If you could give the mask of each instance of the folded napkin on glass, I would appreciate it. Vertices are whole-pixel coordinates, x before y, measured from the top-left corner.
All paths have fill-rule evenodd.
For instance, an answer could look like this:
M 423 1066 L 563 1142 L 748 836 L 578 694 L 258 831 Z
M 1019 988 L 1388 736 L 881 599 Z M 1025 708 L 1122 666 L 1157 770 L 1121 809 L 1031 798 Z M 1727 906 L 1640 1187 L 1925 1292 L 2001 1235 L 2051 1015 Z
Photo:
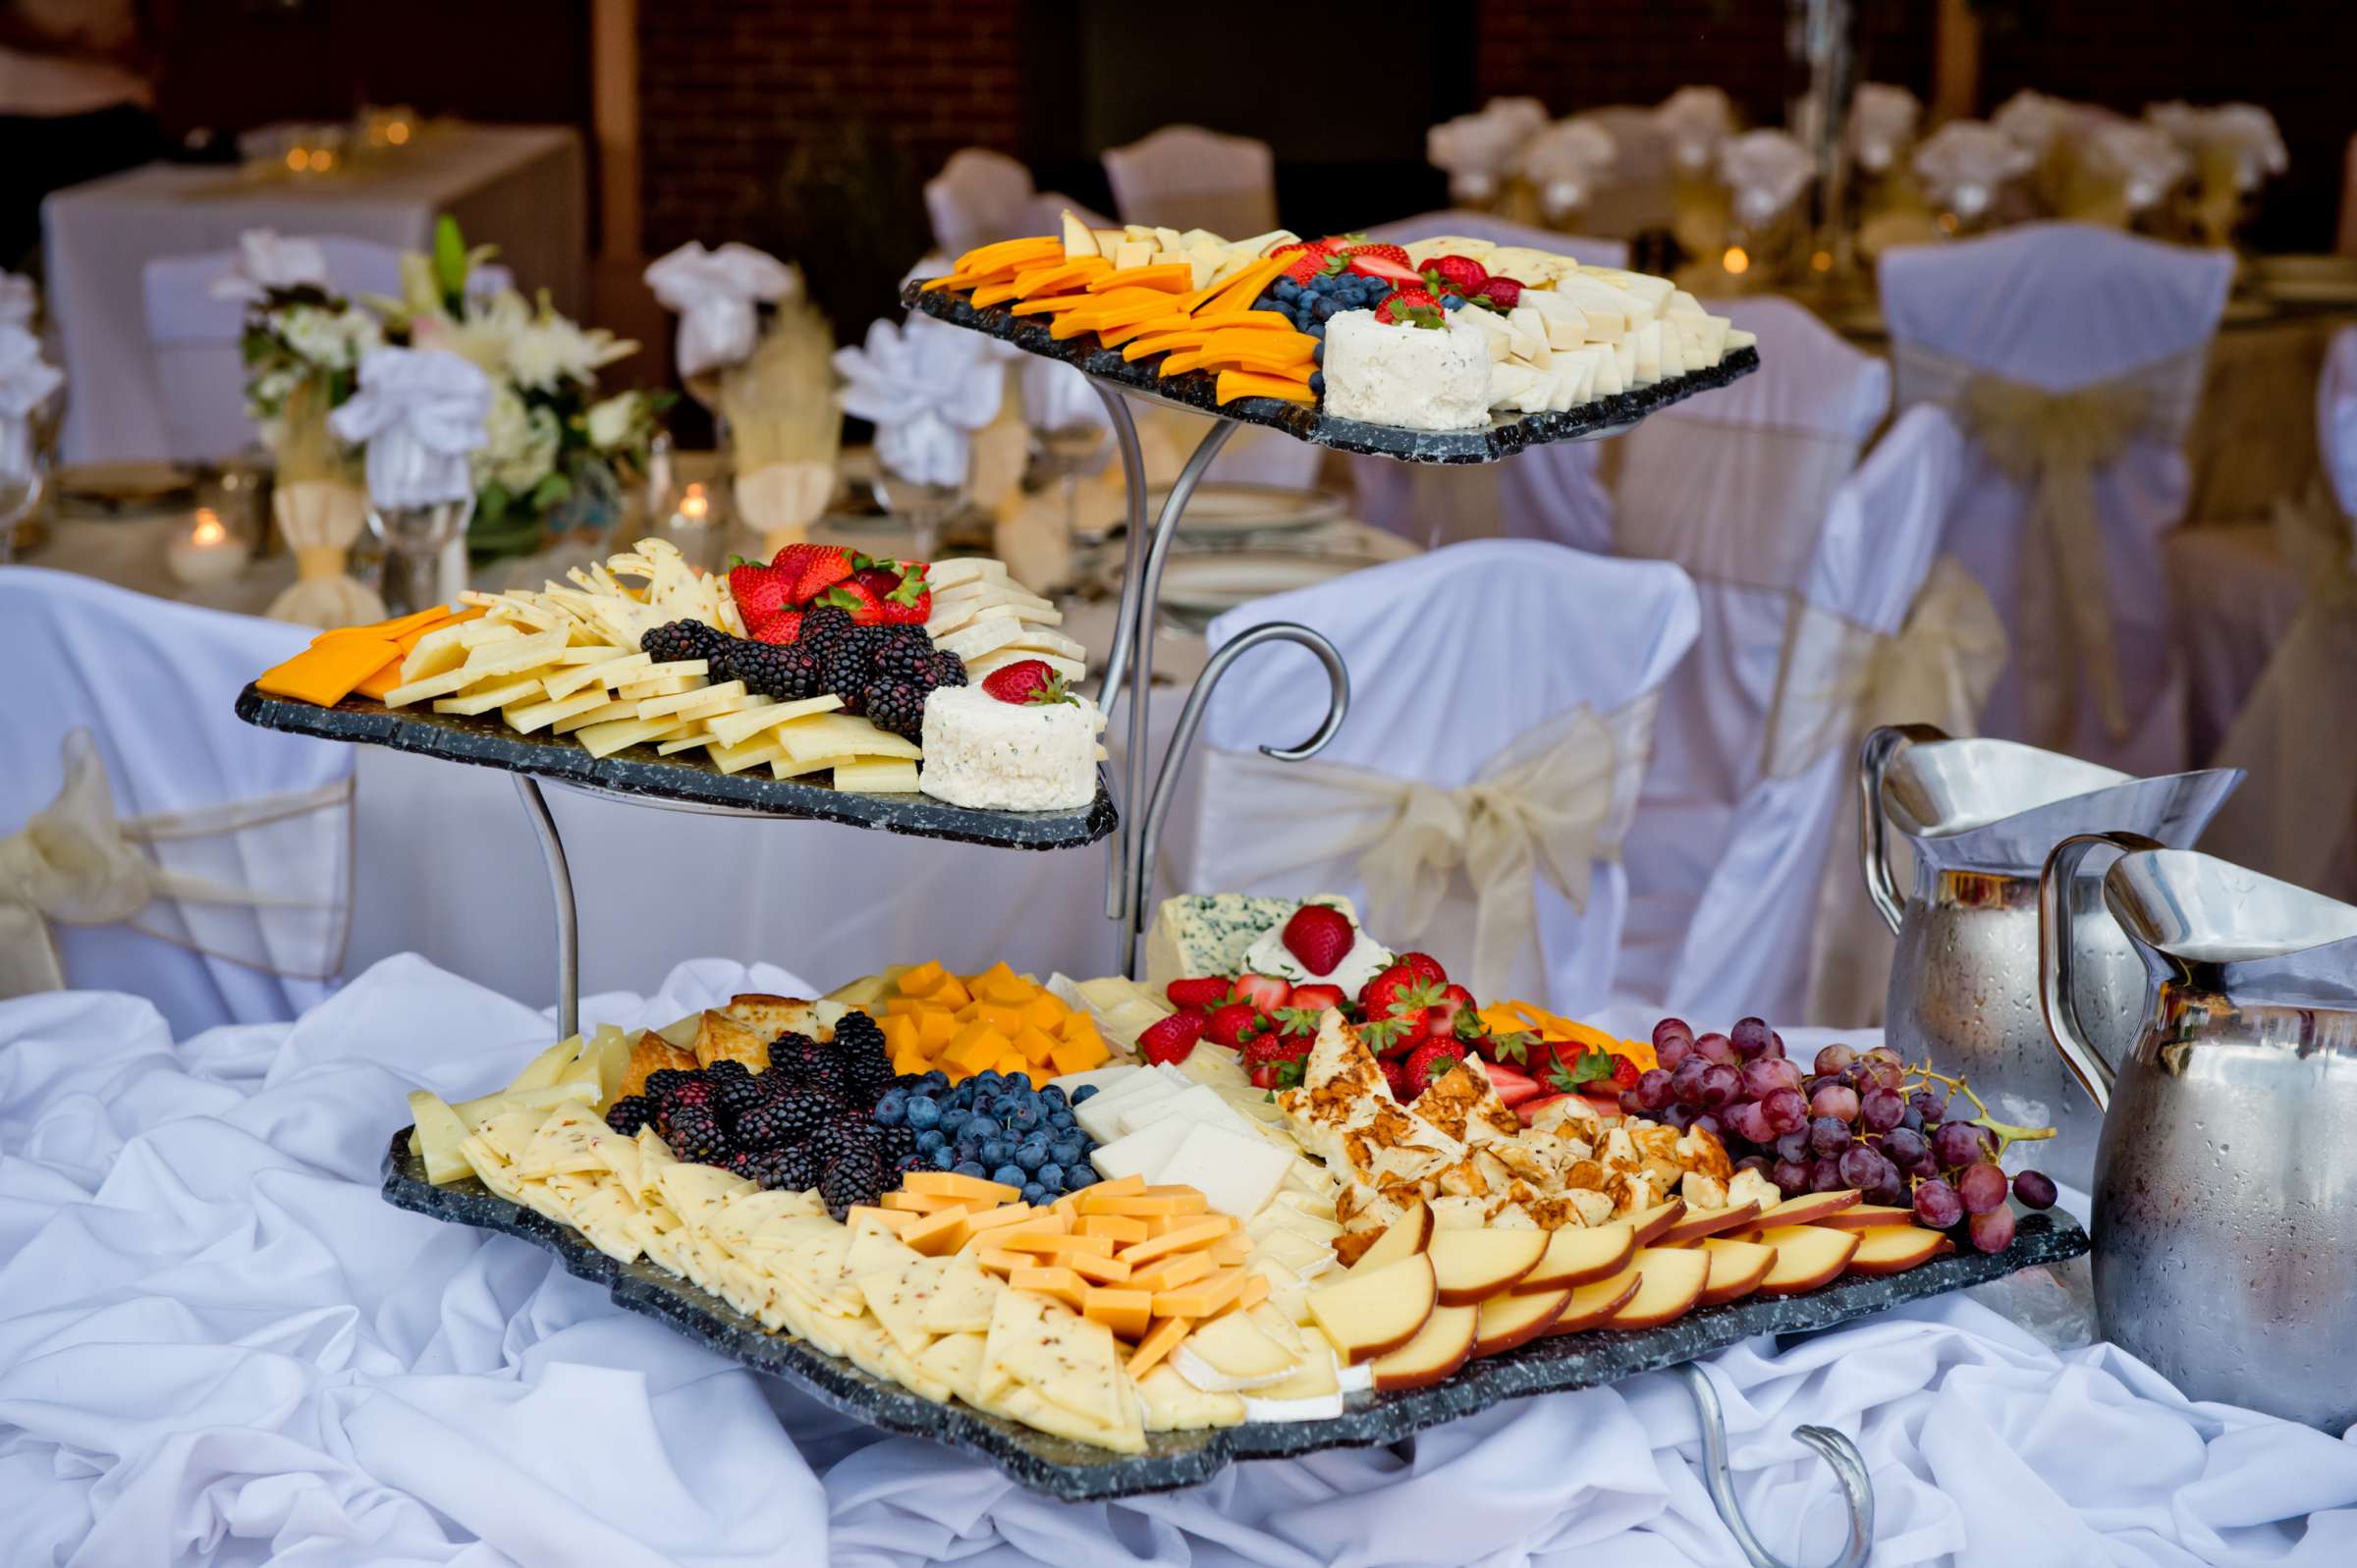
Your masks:
M 2021 88 L 1997 109 L 1988 123 L 1994 130 L 2035 157 L 2043 156 L 2057 140 L 2074 133 L 2094 107 Z
M 1005 370 L 990 339 L 921 317 L 904 329 L 888 319 L 872 323 L 862 346 L 838 350 L 833 362 L 847 382 L 839 397 L 843 409 L 875 424 L 877 458 L 902 478 L 918 483 L 956 486 L 966 482 L 971 436 L 997 418 L 1005 391 Z
M 1940 128 L 1914 153 L 1913 168 L 1931 199 L 1964 219 L 1974 219 L 1987 212 L 2005 184 L 2032 169 L 2038 158 L 2031 148 L 1988 123 L 1955 120 Z
M 2192 169 L 2192 159 L 2173 137 L 2159 126 L 2119 119 L 2097 124 L 2078 146 L 2078 158 L 2091 176 L 2116 189 L 2118 198 L 2128 215 L 2145 211 L 2160 203 Z
M 1427 130 L 1427 162 L 1449 174 L 1452 199 L 1468 202 L 1483 202 L 1497 194 L 1501 179 L 1525 141 L 1548 125 L 1548 111 L 1539 100 L 1525 96 L 1490 99 L 1479 112 L 1459 116 Z
M 44 360 L 39 340 L 23 325 L 0 325 L 0 473 L 21 477 L 31 470 L 33 456 L 30 416 L 63 383 L 62 373 Z
M 1514 161 L 1517 171 L 1538 190 L 1542 211 L 1550 220 L 1559 219 L 1584 206 L 1597 186 L 1610 178 L 1618 150 L 1611 133 L 1595 121 L 1572 117 L 1541 130 L 1524 144 Z
M 1789 133 L 1779 130 L 1756 130 L 1728 139 L 1719 148 L 1718 172 L 1731 193 L 1733 210 L 1738 219 L 1755 226 L 1769 223 L 1788 209 L 1808 188 L 1814 175 L 1810 152 Z
M 659 302 L 681 316 L 676 348 L 677 365 L 683 378 L 742 361 L 752 353 L 758 333 L 757 305 L 799 296 L 800 280 L 792 267 L 753 247 L 733 242 L 709 250 L 698 242 L 690 242 L 646 266 L 643 277 Z
M 2257 188 L 2268 176 L 2282 174 L 2287 166 L 2286 148 L 2274 116 L 2261 106 L 2239 102 L 2200 108 L 2181 101 L 2148 106 L 2146 117 L 2196 157 L 2223 157 L 2232 161 L 2237 188 L 2246 191 Z
M 482 369 L 451 351 L 382 348 L 370 351 L 359 364 L 359 392 L 330 416 L 330 428 L 346 443 L 365 446 L 369 496 L 380 507 L 415 507 L 467 499 L 473 492 L 469 456 L 487 444 L 486 422 L 493 399 L 490 384 Z
M 1692 85 L 1680 87 L 1654 110 L 1653 123 L 1669 143 L 1673 164 L 1684 174 L 1701 174 L 1713 166 L 1721 143 L 1733 134 L 1735 121 L 1731 101 L 1724 90 L 1716 86 Z
M 1028 355 L 1017 371 L 1023 421 L 1033 429 L 1043 431 L 1109 427 L 1111 417 L 1089 379 L 1072 366 Z
M 212 297 L 255 301 L 273 291 L 305 286 L 326 290 L 330 282 L 322 249 L 315 240 L 283 237 L 267 229 L 247 231 L 240 236 L 239 259 L 234 269 L 215 278 L 210 287 Z
M 1846 136 L 1852 154 L 1861 169 L 1880 175 L 1891 167 L 1900 151 L 1915 138 L 1923 105 L 1906 88 L 1885 83 L 1869 82 L 1860 84 L 1853 95 Z
M 32 281 L 21 275 L 0 273 L 0 325 L 29 328 L 38 308 L 37 291 Z

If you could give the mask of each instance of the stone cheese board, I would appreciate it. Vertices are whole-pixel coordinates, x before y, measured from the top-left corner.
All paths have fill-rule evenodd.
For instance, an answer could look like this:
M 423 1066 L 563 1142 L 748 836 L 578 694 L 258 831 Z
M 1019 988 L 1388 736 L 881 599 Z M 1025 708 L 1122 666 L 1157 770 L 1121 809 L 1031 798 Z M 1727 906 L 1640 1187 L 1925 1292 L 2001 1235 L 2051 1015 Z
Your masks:
M 1753 1335 L 1822 1330 L 1891 1308 L 2079 1256 L 2091 1247 L 2085 1231 L 2058 1211 L 2022 1217 L 2012 1245 L 1995 1256 L 1960 1251 L 1891 1276 L 1848 1276 L 1807 1294 L 1700 1308 L 1669 1325 L 1645 1330 L 1597 1330 L 1541 1340 L 1474 1363 L 1438 1384 L 1410 1391 L 1354 1394 L 1340 1418 L 1148 1434 L 1146 1453 L 1129 1456 L 1062 1438 L 958 1404 L 937 1404 L 788 1336 L 769 1332 L 722 1300 L 645 1260 L 620 1265 L 574 1230 L 491 1193 L 472 1177 L 438 1186 L 428 1182 L 404 1126 L 388 1147 L 382 1195 L 397 1208 L 523 1239 L 552 1253 L 572 1274 L 606 1287 L 616 1304 L 658 1321 L 751 1370 L 783 1379 L 827 1406 L 882 1431 L 928 1438 L 982 1459 L 1030 1490 L 1067 1501 L 1101 1500 L 1179 1488 L 1210 1481 L 1233 1462 L 1389 1443 L 1517 1397 L 1598 1386 L 1704 1357 Z
M 1351 454 L 1437 464 L 1476 464 L 1502 460 L 1539 445 L 1617 436 L 1651 413 L 1748 375 L 1760 366 L 1757 348 L 1733 350 L 1716 366 L 1589 402 L 1567 411 L 1494 416 L 1487 428 L 1438 433 L 1334 417 L 1319 409 L 1272 398 L 1246 397 L 1221 406 L 1216 397 L 1217 376 L 1199 369 L 1164 379 L 1148 361 L 1125 361 L 1119 351 L 1095 347 L 1077 338 L 1056 340 L 1046 321 L 1014 315 L 1000 305 L 974 307 L 963 297 L 941 291 L 925 294 L 922 278 L 904 285 L 900 297 L 904 306 L 942 321 L 995 337 L 1034 354 L 1068 363 L 1109 387 L 1192 411 L 1275 429 L 1305 442 Z
M 249 683 L 237 698 L 236 715 L 253 726 L 332 740 L 382 745 L 410 753 L 527 775 L 646 805 L 724 814 L 812 819 L 918 837 L 1039 850 L 1078 847 L 1110 836 L 1119 820 L 1100 768 L 1096 796 L 1088 806 L 1061 811 L 1006 812 L 956 806 L 920 793 L 894 794 L 848 791 L 802 780 L 780 781 L 756 769 L 731 775 L 687 753 L 662 758 L 649 746 L 632 746 L 601 759 L 566 737 L 535 737 L 518 733 L 491 717 L 469 717 L 389 709 L 369 698 L 350 697 L 331 708 L 268 695 Z

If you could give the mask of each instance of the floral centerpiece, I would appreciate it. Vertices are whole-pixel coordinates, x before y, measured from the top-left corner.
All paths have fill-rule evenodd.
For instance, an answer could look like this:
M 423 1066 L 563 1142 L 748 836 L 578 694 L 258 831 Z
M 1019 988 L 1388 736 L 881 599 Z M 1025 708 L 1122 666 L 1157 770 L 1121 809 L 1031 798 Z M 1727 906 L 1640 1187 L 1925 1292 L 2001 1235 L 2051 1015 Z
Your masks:
M 438 224 L 433 254 L 408 253 L 402 259 L 403 297 L 386 304 L 388 341 L 456 351 L 484 370 L 494 385 L 486 447 L 474 456 L 475 509 L 467 530 L 470 552 L 477 561 L 531 553 L 546 533 L 605 532 L 620 518 L 624 486 L 642 475 L 648 447 L 670 395 L 631 390 L 597 399 L 597 370 L 636 351 L 636 344 L 579 324 L 554 309 L 544 290 L 533 301 L 503 282 L 492 288 L 482 265 L 496 252 L 489 246 L 466 247 L 456 222 L 446 217 Z

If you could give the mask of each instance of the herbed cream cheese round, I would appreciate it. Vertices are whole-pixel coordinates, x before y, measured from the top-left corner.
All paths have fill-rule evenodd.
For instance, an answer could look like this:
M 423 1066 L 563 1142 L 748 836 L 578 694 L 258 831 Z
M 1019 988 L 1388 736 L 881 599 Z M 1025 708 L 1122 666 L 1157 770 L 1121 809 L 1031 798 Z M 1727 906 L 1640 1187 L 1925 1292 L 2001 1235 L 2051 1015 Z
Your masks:
M 1335 416 L 1412 429 L 1451 430 L 1480 427 L 1489 424 L 1489 356 L 1485 345 L 1471 332 L 1382 323 L 1368 309 L 1339 312 L 1328 321 L 1323 361 L 1325 412 Z
M 974 686 L 938 688 L 927 696 L 921 730 L 920 789 L 950 804 L 984 809 L 1026 811 L 1078 808 L 1095 799 L 1098 733 L 1106 723 L 1102 710 L 1085 698 L 1039 704 L 1007 703 Z

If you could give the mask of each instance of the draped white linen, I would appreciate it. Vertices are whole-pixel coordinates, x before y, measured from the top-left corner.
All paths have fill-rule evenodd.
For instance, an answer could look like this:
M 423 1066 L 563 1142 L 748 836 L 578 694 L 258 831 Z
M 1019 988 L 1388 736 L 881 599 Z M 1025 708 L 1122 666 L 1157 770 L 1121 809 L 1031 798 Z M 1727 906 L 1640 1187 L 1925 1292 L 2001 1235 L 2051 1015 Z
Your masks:
M 1976 443 L 1946 544 L 1984 585 L 2001 613 L 2014 657 L 1991 695 L 1984 723 L 1986 733 L 2042 744 L 2139 775 L 2186 767 L 2183 676 L 2175 651 L 2160 540 L 2181 517 L 2191 482 L 2180 440 L 2199 395 L 2203 359 L 2219 321 L 2235 262 L 2230 252 L 2190 249 L 2084 225 L 2032 223 L 1980 241 L 1894 250 L 1880 262 L 1881 297 L 1899 364 L 1898 403 L 1969 401 L 1968 376 L 1993 377 L 2051 396 L 2132 379 L 2142 386 L 2133 433 L 2095 463 L 2082 491 L 2094 527 L 2065 533 L 2079 558 L 2092 556 L 2085 534 L 2097 536 L 2125 732 L 2114 734 L 2094 677 L 2081 671 L 2074 725 L 2061 740 L 2034 732 L 2043 710 L 2035 682 L 2063 668 L 2067 634 L 2026 590 L 2054 577 L 2047 542 L 2057 535 L 2037 518 L 2056 494 L 2046 473 L 2017 478 L 2018 466 Z
M 269 906 L 190 903 L 164 896 L 143 907 L 140 928 L 54 924 L 49 933 L 68 986 L 129 990 L 151 999 L 179 1035 L 217 1025 L 289 1019 L 322 999 L 339 964 L 352 884 L 351 810 L 341 800 L 292 814 L 259 810 L 256 803 L 300 801 L 350 789 L 355 747 L 251 730 L 231 711 L 241 686 L 306 644 L 301 628 L 166 602 L 85 578 L 32 568 L 0 567 L 0 667 L 20 673 L 0 712 L 0 838 L 19 831 L 60 793 L 60 750 L 72 730 L 89 730 L 119 816 L 206 829 L 201 836 L 146 842 L 143 850 L 168 872 L 242 887 L 275 901 Z
M 1683 572 L 1664 563 L 1609 560 L 1535 541 L 1478 540 L 1258 601 L 1222 616 L 1209 629 L 1214 649 L 1257 623 L 1291 621 L 1321 632 L 1339 647 L 1352 676 L 1351 714 L 1314 766 L 1352 770 L 1452 792 L 1500 778 L 1580 710 L 1608 721 L 1659 689 L 1695 636 L 1695 591 Z M 1259 766 L 1239 776 L 1228 759 L 1302 738 L 1326 708 L 1326 676 L 1307 652 L 1285 644 L 1255 652 L 1232 668 L 1208 707 L 1199 744 L 1207 749 L 1199 807 L 1165 858 L 1180 891 L 1305 894 L 1330 889 L 1366 903 L 1367 882 L 1356 846 L 1320 842 L 1326 825 L 1296 796 L 1249 799 L 1269 783 Z M 1598 858 L 1578 903 L 1548 876 L 1531 885 L 1542 962 L 1472 951 L 1469 927 L 1444 946 L 1467 964 L 1491 963 L 1545 988 L 1537 998 L 1574 1015 L 1612 994 L 1628 880 L 1611 854 L 1646 765 L 1641 727 L 1621 718 L 1611 744 L 1610 809 L 1600 830 L 1578 836 Z M 1478 886 L 1458 890 L 1475 903 Z
M 1221 134 L 1190 125 L 1170 125 L 1133 142 L 1105 149 L 1101 159 L 1121 218 L 1124 224 L 1146 224 L 1180 229 L 1201 228 L 1235 242 L 1271 232 L 1278 224 L 1273 152 L 1267 141 Z
M 1571 1568 L 1742 1568 L 1702 1488 L 1694 1419 L 1682 1392 L 1658 1378 L 1510 1404 L 1398 1445 L 1245 1465 L 1201 1487 L 1109 1504 L 1067 1506 L 1020 1491 L 989 1467 L 917 1439 L 884 1438 L 610 1303 L 532 1247 L 394 1210 L 378 1198 L 379 1161 L 412 1085 L 463 1095 L 504 1081 L 552 1031 L 547 1019 L 411 959 L 394 959 L 297 1023 L 220 1030 L 177 1044 L 148 1004 L 130 996 L 64 994 L 0 1004 L 0 1493 L 8 1501 L 10 1561 L 176 1568 L 218 1563 L 465 1565 L 981 1564 Z M 2329 1568 L 2357 1554 L 2357 1445 L 2223 1405 L 2190 1404 L 2149 1370 L 2106 1345 L 2057 1354 L 1970 1300 L 1909 1308 L 1790 1346 L 1749 1340 L 1709 1364 L 1728 1417 L 1739 1499 L 1770 1548 L 1798 1563 L 1830 1559 L 1841 1525 L 1828 1474 L 1788 1436 L 1797 1423 L 1826 1422 L 1858 1438 L 1878 1493 L 1876 1567 Z M 702 959 L 675 971 L 656 998 L 585 998 L 586 1019 L 658 1023 L 743 989 L 794 993 L 795 976 Z

